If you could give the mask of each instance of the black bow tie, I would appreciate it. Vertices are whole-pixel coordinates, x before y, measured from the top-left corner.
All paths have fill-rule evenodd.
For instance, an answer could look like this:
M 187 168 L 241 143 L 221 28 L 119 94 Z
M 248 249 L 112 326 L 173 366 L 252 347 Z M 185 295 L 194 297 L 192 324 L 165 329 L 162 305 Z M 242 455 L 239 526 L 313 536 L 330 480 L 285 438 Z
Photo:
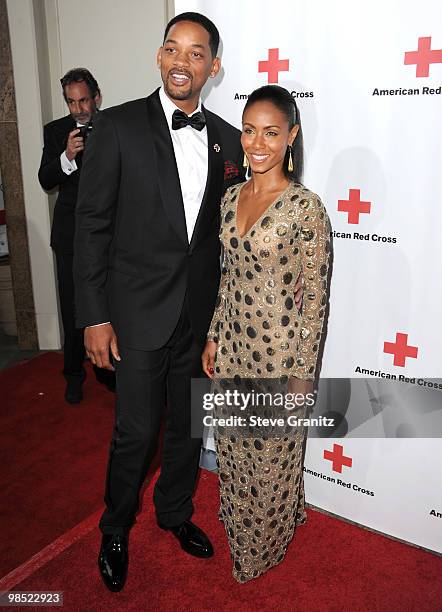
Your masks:
M 180 110 L 174 110 L 172 117 L 172 129 L 176 130 L 180 129 L 189 125 L 196 130 L 201 131 L 204 127 L 206 123 L 205 117 L 203 113 L 199 112 L 195 113 L 190 117 Z

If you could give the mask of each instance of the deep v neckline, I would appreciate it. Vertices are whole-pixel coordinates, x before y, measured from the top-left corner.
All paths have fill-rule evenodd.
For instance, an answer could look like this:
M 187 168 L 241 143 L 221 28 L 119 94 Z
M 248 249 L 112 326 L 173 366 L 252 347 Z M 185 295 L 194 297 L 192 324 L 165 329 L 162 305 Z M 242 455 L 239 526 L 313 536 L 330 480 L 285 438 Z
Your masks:
M 242 241 L 248 235 L 269 211 L 273 208 L 275 204 L 281 200 L 292 185 L 291 181 L 288 186 L 269 204 L 263 212 L 248 229 L 242 236 L 239 232 L 237 214 L 238 210 L 238 206 L 242 189 L 248 182 L 248 180 L 240 185 L 236 199 L 235 206 L 235 216 L 234 220 L 235 230 L 238 236 Z

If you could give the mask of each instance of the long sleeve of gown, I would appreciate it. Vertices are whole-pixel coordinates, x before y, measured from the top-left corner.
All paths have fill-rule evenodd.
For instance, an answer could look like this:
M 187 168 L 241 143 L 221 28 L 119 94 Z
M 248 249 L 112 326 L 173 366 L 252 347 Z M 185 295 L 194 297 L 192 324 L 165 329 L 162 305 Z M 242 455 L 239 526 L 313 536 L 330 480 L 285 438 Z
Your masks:
M 227 287 L 228 269 L 222 264 L 220 283 L 213 316 L 212 319 L 207 336 L 207 340 L 218 342 L 220 325 L 225 316 L 225 294 Z
M 291 376 L 305 380 L 314 380 L 327 300 L 327 283 L 330 249 L 330 224 L 328 216 L 322 202 L 315 194 L 311 193 L 309 197 L 300 202 L 301 212 L 300 246 L 301 266 L 304 282 L 304 288 L 299 340 L 297 344 Z
M 222 248 L 222 260 L 220 284 L 216 301 L 214 313 L 212 319 L 207 336 L 207 340 L 218 342 L 220 323 L 225 317 L 225 311 L 226 295 L 229 273 L 227 268 L 225 265 L 225 255 L 224 248 Z M 224 195 L 221 201 L 220 209 L 221 219 L 220 238 L 223 228 L 223 220 L 229 193 L 232 190 L 229 188 Z

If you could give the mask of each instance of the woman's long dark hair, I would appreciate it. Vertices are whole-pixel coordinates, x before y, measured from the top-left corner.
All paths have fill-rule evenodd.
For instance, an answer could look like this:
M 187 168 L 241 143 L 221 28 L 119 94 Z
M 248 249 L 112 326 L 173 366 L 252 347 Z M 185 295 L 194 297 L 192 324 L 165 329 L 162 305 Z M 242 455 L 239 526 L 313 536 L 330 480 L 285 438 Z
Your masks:
M 303 136 L 300 115 L 295 100 L 285 88 L 275 85 L 267 85 L 254 90 L 250 95 L 244 108 L 243 113 L 256 102 L 266 101 L 270 102 L 286 116 L 289 126 L 289 132 L 295 125 L 299 125 L 299 129 L 292 147 L 293 172 L 288 171 L 289 148 L 287 150 L 284 161 L 283 168 L 285 174 L 288 179 L 296 183 L 302 182 L 303 166 Z

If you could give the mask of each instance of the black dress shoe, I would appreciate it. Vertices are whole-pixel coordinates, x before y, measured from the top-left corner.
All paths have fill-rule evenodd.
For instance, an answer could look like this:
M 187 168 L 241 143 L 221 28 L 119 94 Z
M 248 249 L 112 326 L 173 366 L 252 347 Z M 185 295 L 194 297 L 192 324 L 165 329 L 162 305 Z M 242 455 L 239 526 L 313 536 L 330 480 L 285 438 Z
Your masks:
M 107 535 L 103 535 L 98 561 L 101 576 L 105 585 L 110 591 L 115 592 L 121 591 L 124 587 L 127 575 L 128 563 L 128 544 L 126 536 L 118 535 Z
M 81 402 L 83 398 L 82 386 L 82 382 L 76 381 L 68 381 L 66 387 L 65 394 L 64 396 L 66 401 L 71 404 L 77 404 Z
M 214 553 L 212 544 L 206 534 L 198 527 L 189 520 L 186 520 L 178 526 L 169 528 L 164 526 L 159 523 L 159 527 L 165 530 L 171 531 L 180 543 L 182 549 L 189 554 L 201 558 L 207 558 L 212 557 Z

